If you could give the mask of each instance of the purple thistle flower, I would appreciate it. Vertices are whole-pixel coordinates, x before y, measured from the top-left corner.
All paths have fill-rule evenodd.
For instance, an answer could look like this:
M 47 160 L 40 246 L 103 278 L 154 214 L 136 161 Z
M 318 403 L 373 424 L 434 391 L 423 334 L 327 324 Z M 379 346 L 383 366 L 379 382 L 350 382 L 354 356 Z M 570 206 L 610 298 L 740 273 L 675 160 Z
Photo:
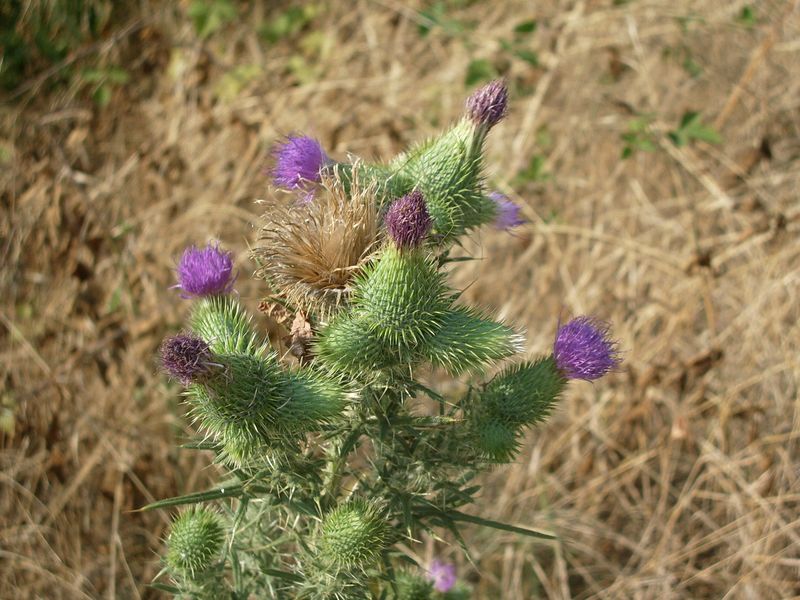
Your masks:
M 164 339 L 160 348 L 161 362 L 168 374 L 179 381 L 184 385 L 188 385 L 196 380 L 206 372 L 210 363 L 211 353 L 208 344 L 203 340 L 195 335 L 189 333 L 185 333 Z
M 620 363 L 616 342 L 610 338 L 608 325 L 591 317 L 581 316 L 558 328 L 554 345 L 554 358 L 557 366 L 564 376 L 571 379 L 595 380 L 618 367 Z
M 175 287 L 180 288 L 183 292 L 183 297 L 204 296 L 229 293 L 236 278 L 233 272 L 232 253 L 219 250 L 219 244 L 215 247 L 210 244 L 205 248 L 189 247 L 184 252 L 177 267 L 178 283 Z
M 510 200 L 504 195 L 498 192 L 492 192 L 487 196 L 496 203 L 497 211 L 497 215 L 495 219 L 494 224 L 497 229 L 507 230 L 522 225 L 526 222 L 520 215 L 521 211 L 521 207 Z
M 502 119 L 507 114 L 508 98 L 508 90 L 504 81 L 500 80 L 494 80 L 474 92 L 466 101 L 466 107 L 468 115 L 477 125 L 485 126 L 487 129 L 492 127 Z
M 309 183 L 320 182 L 320 170 L 331 161 L 318 141 L 306 136 L 289 136 L 284 143 L 277 145 L 273 151 L 275 159 L 275 165 L 272 171 L 273 181 L 276 186 L 292 190 L 306 188 Z
M 394 201 L 389 208 L 385 217 L 385 223 L 390 236 L 397 246 L 401 248 L 413 248 L 418 246 L 427 235 L 432 225 L 432 220 L 427 208 L 423 195 L 420 191 L 416 190 Z
M 455 565 L 444 563 L 438 560 L 434 559 L 431 564 L 430 568 L 427 575 L 428 579 L 434 583 L 434 590 L 444 593 L 450 591 L 454 586 L 456 582 L 456 572 Z

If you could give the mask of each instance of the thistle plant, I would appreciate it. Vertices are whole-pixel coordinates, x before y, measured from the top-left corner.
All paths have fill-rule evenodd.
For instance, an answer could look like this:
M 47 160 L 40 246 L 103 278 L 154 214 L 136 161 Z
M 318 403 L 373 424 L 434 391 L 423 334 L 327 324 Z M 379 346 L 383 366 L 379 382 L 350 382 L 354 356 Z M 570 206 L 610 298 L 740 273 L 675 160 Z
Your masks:
M 264 338 L 236 295 L 233 256 L 216 245 L 188 248 L 178 262 L 176 287 L 191 306 L 187 329 L 164 340 L 159 353 L 165 373 L 184 388 L 184 399 L 200 436 L 187 446 L 212 453 L 226 478 L 212 489 L 156 502 L 148 508 L 181 507 L 167 535 L 164 568 L 154 586 L 182 597 L 215 598 L 453 599 L 470 597 L 469 587 L 457 581 L 454 567 L 437 561 L 421 566 L 408 551 L 426 535 L 456 540 L 469 553 L 460 529 L 468 523 L 546 539 L 550 534 L 465 513 L 479 489 L 478 474 L 516 459 L 528 430 L 550 416 L 570 379 L 596 380 L 619 366 L 620 358 L 607 325 L 592 317 L 579 317 L 557 327 L 551 354 L 532 360 L 513 359 L 525 349 L 520 330 L 464 303 L 448 282 L 453 246 L 486 223 L 507 230 L 524 224 L 520 208 L 503 195 L 486 190 L 483 157 L 485 137 L 507 112 L 508 92 L 499 80 L 476 91 L 468 100 L 464 117 L 442 134 L 384 162 L 335 162 L 313 138 L 292 135 L 274 149 L 273 184 L 284 191 L 268 204 L 252 254 L 268 308 L 286 330 L 287 353 Z M 439 393 L 430 382 L 446 376 L 458 379 L 460 392 Z

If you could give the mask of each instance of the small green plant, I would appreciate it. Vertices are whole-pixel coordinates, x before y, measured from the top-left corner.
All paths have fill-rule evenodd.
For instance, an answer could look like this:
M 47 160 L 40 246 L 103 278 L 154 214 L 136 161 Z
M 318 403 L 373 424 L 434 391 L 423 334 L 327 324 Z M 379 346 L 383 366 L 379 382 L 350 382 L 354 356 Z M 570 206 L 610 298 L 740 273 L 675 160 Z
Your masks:
M 29 1 L 11 0 L 0 3 L 0 47 L 2 51 L 0 58 L 0 88 L 13 89 L 39 69 L 62 60 L 86 42 L 100 37 L 112 19 L 114 3 L 109 0 L 35 0 Z M 61 76 L 68 79 L 70 72 L 64 71 Z
M 654 134 L 651 129 L 652 118 L 642 115 L 630 121 L 626 132 L 620 136 L 624 144 L 621 156 L 624 159 L 631 157 L 638 151 L 652 152 L 658 147 Z
M 523 350 L 523 337 L 517 329 L 459 301 L 459 292 L 447 284 L 451 247 L 485 223 L 506 230 L 523 224 L 518 205 L 484 187 L 483 150 L 487 134 L 507 113 L 507 88 L 496 80 L 475 92 L 469 99 L 465 116 L 445 132 L 385 162 L 333 161 L 314 138 L 293 135 L 276 148 L 273 180 L 290 194 L 269 205 L 252 255 L 268 291 L 264 304 L 286 314 L 288 352 L 283 356 L 257 331 L 233 290 L 236 278 L 231 254 L 214 245 L 187 249 L 177 265 L 178 290 L 193 302 L 187 331 L 165 339 L 160 350 L 163 369 L 184 388 L 185 402 L 202 438 L 190 446 L 211 452 L 228 475 L 212 489 L 155 502 L 148 509 L 190 505 L 176 516 L 167 536 L 163 575 L 171 579 L 153 586 L 181 597 L 218 598 L 464 600 L 472 595 L 450 565 L 437 561 L 421 566 L 405 550 L 427 533 L 441 538 L 446 531 L 468 552 L 460 528 L 468 523 L 545 540 L 553 536 L 534 529 L 496 522 L 465 511 L 481 487 L 474 482 L 480 472 L 514 460 L 523 445 L 525 431 L 548 418 L 571 379 L 596 380 L 618 366 L 619 357 L 606 325 L 592 318 L 579 317 L 557 327 L 552 352 L 536 360 L 512 362 L 489 376 L 489 369 Z M 460 392 L 446 396 L 429 387 L 443 377 L 463 378 Z
M 189 5 L 187 13 L 193 24 L 198 37 L 204 39 L 209 37 L 237 18 L 238 11 L 232 0 L 193 0 Z
M 678 127 L 668 133 L 670 140 L 677 146 L 682 146 L 687 145 L 695 141 L 704 141 L 711 144 L 718 144 L 722 142 L 721 136 L 713 127 L 702 122 L 700 113 L 695 111 L 686 111 L 682 117 Z

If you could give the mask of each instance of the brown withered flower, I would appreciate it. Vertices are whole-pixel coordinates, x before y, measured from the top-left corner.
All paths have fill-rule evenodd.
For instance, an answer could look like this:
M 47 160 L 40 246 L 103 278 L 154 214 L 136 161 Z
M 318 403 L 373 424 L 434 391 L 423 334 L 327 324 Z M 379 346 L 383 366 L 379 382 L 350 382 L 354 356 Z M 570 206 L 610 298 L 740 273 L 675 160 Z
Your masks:
M 348 299 L 351 280 L 378 247 L 381 234 L 379 215 L 372 188 L 360 186 L 357 176 L 349 181 L 346 189 L 335 168 L 324 175 L 312 198 L 297 201 L 296 196 L 287 202 L 275 203 L 264 214 L 258 245 L 253 250 L 254 259 L 260 266 L 257 274 L 268 282 L 272 291 L 286 300 L 289 305 L 323 319 Z

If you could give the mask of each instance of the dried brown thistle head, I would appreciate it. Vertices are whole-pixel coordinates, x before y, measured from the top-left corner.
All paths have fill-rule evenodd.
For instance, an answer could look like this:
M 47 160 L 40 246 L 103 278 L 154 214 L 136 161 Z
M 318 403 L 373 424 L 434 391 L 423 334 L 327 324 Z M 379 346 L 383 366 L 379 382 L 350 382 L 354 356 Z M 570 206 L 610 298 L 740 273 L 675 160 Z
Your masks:
M 382 233 L 373 189 L 362 188 L 356 178 L 349 183 L 346 190 L 335 170 L 331 174 L 325 175 L 314 195 L 306 200 L 276 203 L 265 212 L 258 245 L 253 249 L 253 256 L 260 267 L 257 274 L 268 282 L 274 293 L 284 298 L 291 307 L 311 313 L 324 320 L 337 305 L 347 301 L 351 280 L 378 247 Z

